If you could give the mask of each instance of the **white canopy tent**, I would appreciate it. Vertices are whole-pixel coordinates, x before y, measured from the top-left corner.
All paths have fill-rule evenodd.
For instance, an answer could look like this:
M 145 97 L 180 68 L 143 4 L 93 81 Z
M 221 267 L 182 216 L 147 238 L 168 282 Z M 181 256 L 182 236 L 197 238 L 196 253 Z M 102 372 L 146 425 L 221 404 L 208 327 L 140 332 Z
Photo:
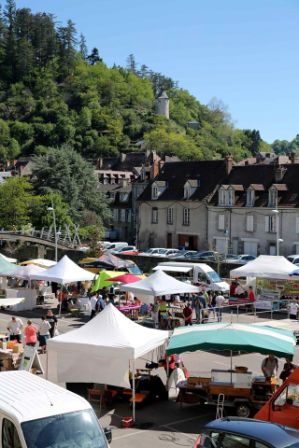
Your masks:
M 234 269 L 230 271 L 230 278 L 247 277 L 257 277 L 261 278 L 282 279 L 286 279 L 290 280 L 290 274 L 296 267 L 293 263 L 289 262 L 285 257 L 281 256 L 260 255 L 260 256 L 244 265 L 238 268 Z
M 131 360 L 134 373 L 134 360 L 164 344 L 169 336 L 167 331 L 150 329 L 135 323 L 126 317 L 110 303 L 105 309 L 89 322 L 80 328 L 48 340 L 48 365 L 57 365 L 57 378 L 52 378 L 51 374 L 48 375 L 51 380 L 61 382 L 92 382 L 130 388 L 128 369 Z M 133 397 L 135 393 L 135 382 L 133 377 Z M 132 416 L 135 420 L 135 409 Z
M 42 280 L 51 282 L 55 282 L 61 284 L 66 284 L 75 282 L 80 281 L 92 281 L 96 275 L 80 267 L 74 262 L 66 255 L 57 263 L 57 264 L 45 270 L 32 276 L 31 278 L 37 280 Z
M 154 297 L 166 295 L 170 294 L 191 293 L 198 293 L 199 288 L 195 286 L 178 280 L 166 274 L 166 273 L 159 269 L 155 273 L 148 277 L 144 279 L 134 283 L 125 285 L 121 285 L 121 289 L 125 291 L 130 291 L 140 298 L 145 302 L 152 301 Z
M 53 266 L 56 265 L 57 262 L 56 261 L 45 259 L 39 258 L 37 259 L 33 259 L 22 262 L 20 265 L 34 265 L 39 266 L 44 268 L 48 268 Z
M 21 266 L 18 271 L 14 272 L 13 275 L 16 278 L 18 278 L 30 281 L 35 275 L 45 271 L 45 270 L 46 269 L 36 265 L 28 265 L 24 266 Z

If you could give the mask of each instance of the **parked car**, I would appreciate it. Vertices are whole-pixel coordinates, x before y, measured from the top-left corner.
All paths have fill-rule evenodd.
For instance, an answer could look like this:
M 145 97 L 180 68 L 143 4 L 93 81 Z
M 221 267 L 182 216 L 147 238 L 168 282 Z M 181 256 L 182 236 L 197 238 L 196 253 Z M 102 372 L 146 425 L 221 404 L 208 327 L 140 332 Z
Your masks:
M 175 260 L 181 260 L 188 259 L 189 256 L 198 252 L 194 250 L 180 250 L 180 251 L 173 255 L 172 258 Z
M 144 252 L 140 252 L 139 255 L 146 256 L 159 256 L 160 254 L 164 254 L 166 250 L 166 248 L 150 248 Z
M 256 259 L 256 257 L 248 254 L 243 254 L 239 255 L 228 255 L 226 259 L 224 261 L 227 263 L 232 264 L 236 264 L 243 265 L 255 259 Z
M 299 432 L 291 428 L 259 420 L 236 417 L 227 417 L 212 421 L 206 425 L 196 441 L 194 448 L 241 448 L 245 447 L 256 448 L 299 448 Z
M 194 254 L 192 254 L 187 258 L 190 260 L 195 260 L 214 261 L 218 261 L 222 259 L 222 255 L 220 253 L 213 251 L 198 251 Z
M 297 264 L 295 265 L 299 266 L 299 255 L 297 254 L 293 255 L 291 255 L 287 256 L 287 260 L 294 264 Z
M 112 250 L 109 250 L 109 252 L 116 255 L 128 252 L 135 251 L 136 253 L 136 247 L 132 245 L 128 245 L 124 247 L 119 247 Z
M 127 242 L 113 242 L 112 244 L 111 242 L 109 246 L 108 244 L 104 246 L 104 250 L 109 251 L 115 250 L 118 249 L 129 246 Z

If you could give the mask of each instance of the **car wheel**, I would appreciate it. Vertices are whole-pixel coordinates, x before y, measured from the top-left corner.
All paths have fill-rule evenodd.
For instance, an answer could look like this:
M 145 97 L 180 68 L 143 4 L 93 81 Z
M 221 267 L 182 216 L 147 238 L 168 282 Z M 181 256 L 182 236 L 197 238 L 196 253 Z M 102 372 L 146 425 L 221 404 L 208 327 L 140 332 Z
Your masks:
M 241 403 L 236 406 L 236 415 L 239 417 L 247 418 L 250 417 L 251 411 L 251 410 L 250 406 L 246 403 Z

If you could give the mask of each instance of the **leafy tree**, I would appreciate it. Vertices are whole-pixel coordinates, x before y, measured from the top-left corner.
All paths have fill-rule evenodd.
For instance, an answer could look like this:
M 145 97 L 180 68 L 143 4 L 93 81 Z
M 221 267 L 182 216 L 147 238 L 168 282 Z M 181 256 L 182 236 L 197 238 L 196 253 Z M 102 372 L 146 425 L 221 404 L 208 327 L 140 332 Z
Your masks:
M 14 226 L 18 228 L 26 224 L 30 223 L 30 212 L 32 203 L 34 200 L 34 196 L 32 192 L 32 186 L 26 178 L 22 177 L 14 177 L 6 179 L 5 183 L 0 185 L 0 226 L 6 229 L 10 229 Z
M 79 51 L 84 61 L 85 60 L 86 62 L 88 55 L 88 50 L 85 36 L 81 33 L 80 36 L 79 47 Z
M 85 210 L 95 211 L 98 217 L 99 223 L 108 223 L 110 216 L 110 212 L 107 201 L 104 195 L 99 192 L 97 183 L 92 166 L 81 157 L 81 156 L 68 146 L 63 146 L 56 149 L 50 148 L 45 156 L 40 156 L 35 159 L 33 170 L 33 184 L 37 193 L 44 195 L 55 192 L 60 194 L 64 202 L 69 205 L 69 212 L 72 219 L 77 221 L 83 218 Z

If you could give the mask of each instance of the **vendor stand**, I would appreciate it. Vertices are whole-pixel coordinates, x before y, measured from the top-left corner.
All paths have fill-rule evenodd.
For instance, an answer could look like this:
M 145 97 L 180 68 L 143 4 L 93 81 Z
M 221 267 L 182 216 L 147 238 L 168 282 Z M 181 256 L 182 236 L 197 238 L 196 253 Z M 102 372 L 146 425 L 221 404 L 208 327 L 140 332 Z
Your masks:
M 287 300 L 283 299 L 286 297 L 297 297 L 299 293 L 299 281 L 290 278 L 290 274 L 294 269 L 294 265 L 282 256 L 275 256 L 261 255 L 257 258 L 249 262 L 245 265 L 230 271 L 230 277 L 235 279 L 244 278 L 248 279 L 249 283 L 255 285 L 255 308 L 262 310 L 278 310 L 287 308 Z M 248 298 L 230 297 L 229 304 L 248 304 Z
M 184 352 L 200 350 L 207 351 L 218 351 L 229 350 L 231 354 L 231 367 L 227 370 L 212 370 L 209 377 L 190 378 L 184 382 L 178 383 L 179 393 L 177 400 L 181 402 L 189 402 L 207 403 L 217 405 L 219 393 L 225 395 L 224 406 L 234 406 L 239 416 L 249 416 L 252 407 L 257 407 L 263 404 L 275 390 L 276 380 L 263 377 L 255 377 L 244 367 L 233 367 L 232 360 L 233 353 L 241 352 L 252 353 L 273 354 L 279 357 L 294 356 L 296 340 L 291 332 L 247 324 L 212 324 L 200 325 L 176 329 L 171 337 L 166 352 L 170 354 L 179 354 Z

